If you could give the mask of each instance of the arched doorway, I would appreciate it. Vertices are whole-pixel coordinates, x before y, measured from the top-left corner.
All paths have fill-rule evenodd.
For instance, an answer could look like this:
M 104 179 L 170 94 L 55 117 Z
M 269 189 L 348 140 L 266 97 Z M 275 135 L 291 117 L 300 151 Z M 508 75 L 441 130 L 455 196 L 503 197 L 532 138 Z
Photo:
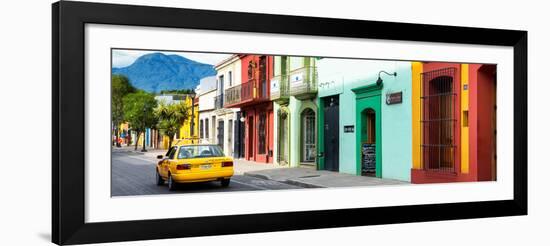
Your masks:
M 278 119 L 278 142 L 278 153 L 277 160 L 280 165 L 288 165 L 289 163 L 290 148 L 289 135 L 289 129 L 290 116 L 287 108 L 282 108 L 277 111 Z
M 376 146 L 377 142 L 376 131 L 377 130 L 376 123 L 376 111 L 372 108 L 367 108 L 362 111 L 361 116 L 361 164 L 362 162 L 361 171 L 361 176 L 376 176 Z
M 456 104 L 456 78 L 455 80 L 456 68 L 450 67 L 423 73 L 423 93 L 421 98 L 423 111 L 421 123 L 422 127 L 422 140 L 421 144 L 423 168 L 427 171 L 449 173 L 455 173 L 458 166 L 456 162 L 457 158 L 457 132 L 456 120 L 458 116 L 459 109 Z
M 300 159 L 301 157 L 301 163 L 310 164 L 314 164 L 316 159 L 316 116 L 314 111 L 310 108 L 307 108 L 301 112 L 301 143 L 300 150 L 301 154 Z
M 356 139 L 357 175 L 372 176 L 382 178 L 383 169 L 381 131 L 382 108 L 381 103 L 381 91 L 383 87 L 383 84 L 373 84 L 353 89 L 352 89 L 356 95 Z

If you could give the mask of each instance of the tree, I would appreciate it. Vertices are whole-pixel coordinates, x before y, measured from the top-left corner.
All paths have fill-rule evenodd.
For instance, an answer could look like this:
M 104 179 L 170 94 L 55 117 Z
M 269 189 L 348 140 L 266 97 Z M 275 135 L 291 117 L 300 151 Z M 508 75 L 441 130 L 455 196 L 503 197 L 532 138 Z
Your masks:
M 163 94 L 195 94 L 195 93 L 194 89 L 175 89 L 171 90 L 161 90 L 160 92 L 161 96 Z
M 158 127 L 162 132 L 165 135 L 170 139 L 169 144 L 170 149 L 172 145 L 172 140 L 177 132 L 181 128 L 183 124 L 189 117 L 189 112 L 188 107 L 183 101 L 177 102 L 179 103 L 168 104 L 161 102 L 155 110 L 155 114 L 158 119 Z
M 152 128 L 156 126 L 157 122 L 157 118 L 155 117 L 154 110 L 157 106 L 157 102 L 152 94 L 142 91 L 137 92 L 128 94 L 123 98 L 123 102 L 124 120 L 128 122 L 131 128 L 136 131 L 136 135 L 135 150 L 137 150 L 138 141 L 141 133 L 145 132 L 146 128 Z
M 113 75 L 111 83 L 111 100 L 112 122 L 115 127 L 114 131 L 116 146 L 120 148 L 119 137 L 119 126 L 124 120 L 123 99 L 127 94 L 135 92 L 136 90 L 131 84 L 128 78 L 122 75 Z

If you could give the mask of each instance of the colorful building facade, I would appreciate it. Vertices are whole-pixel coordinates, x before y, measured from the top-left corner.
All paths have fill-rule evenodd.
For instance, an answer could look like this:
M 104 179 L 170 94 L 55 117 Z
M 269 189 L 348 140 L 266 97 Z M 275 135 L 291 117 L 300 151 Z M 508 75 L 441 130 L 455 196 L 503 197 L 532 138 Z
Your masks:
M 225 90 L 224 95 L 224 108 L 240 108 L 239 121 L 244 123 L 244 132 L 244 138 L 242 142 L 237 145 L 238 149 L 244 149 L 244 157 L 245 159 L 262 163 L 271 163 L 273 158 L 273 105 L 270 99 L 270 91 L 269 80 L 273 75 L 273 57 L 261 55 L 239 55 L 241 66 L 241 83 Z M 237 134 L 241 135 L 241 131 Z
M 415 62 L 412 67 L 413 77 L 412 129 L 413 133 L 413 166 L 411 171 L 413 183 L 425 183 L 496 180 L 496 65 L 425 62 Z
M 199 138 L 201 143 L 215 143 L 215 127 L 216 117 L 214 113 L 215 107 L 215 98 L 217 93 L 216 80 L 216 76 L 212 76 L 201 79 L 198 87 L 196 91 L 199 103 Z
M 273 128 L 274 130 L 274 163 L 280 166 L 295 167 L 303 165 L 315 165 L 317 153 L 317 106 L 316 102 L 317 90 L 317 69 L 315 63 L 317 59 L 312 57 L 274 56 L 273 75 L 271 82 L 270 97 L 273 102 L 274 120 Z
M 199 134 L 198 130 L 199 120 L 199 108 L 198 97 L 195 95 L 187 95 L 184 100 L 184 102 L 188 110 L 187 114 L 188 118 L 184 121 L 180 130 L 176 137 L 178 139 L 182 139 L 186 143 L 199 143 Z
M 239 119 L 240 112 L 240 108 L 228 108 L 224 107 L 225 103 L 225 91 L 228 89 L 241 84 L 242 75 L 241 74 L 241 62 L 238 55 L 234 55 L 224 60 L 215 66 L 216 72 L 217 70 L 216 81 L 217 93 L 215 99 L 215 108 L 214 113 L 217 121 L 212 123 L 216 124 L 216 143 L 223 149 L 226 156 L 240 157 L 241 153 L 240 151 L 234 152 L 236 143 L 242 142 L 244 132 L 238 131 L 239 125 L 241 123 Z M 236 135 L 239 139 L 238 140 L 234 139 Z M 235 134 L 236 131 L 239 134 Z
M 410 181 L 410 169 L 412 161 L 411 106 L 411 63 L 400 61 L 384 61 L 322 58 L 317 61 L 318 79 L 318 154 L 318 169 L 336 171 L 351 174 Z M 388 102 L 387 97 L 396 98 Z

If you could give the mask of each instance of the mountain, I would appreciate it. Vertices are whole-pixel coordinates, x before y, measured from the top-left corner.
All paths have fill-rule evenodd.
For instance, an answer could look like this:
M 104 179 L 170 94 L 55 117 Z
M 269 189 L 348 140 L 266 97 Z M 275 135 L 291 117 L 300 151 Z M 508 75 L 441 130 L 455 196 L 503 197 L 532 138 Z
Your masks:
M 127 76 L 134 87 L 150 92 L 159 92 L 163 90 L 195 89 L 201 78 L 215 75 L 216 71 L 212 65 L 200 63 L 178 55 L 166 55 L 162 53 L 152 53 L 141 56 L 129 66 L 120 68 L 112 68 L 112 74 L 119 74 Z

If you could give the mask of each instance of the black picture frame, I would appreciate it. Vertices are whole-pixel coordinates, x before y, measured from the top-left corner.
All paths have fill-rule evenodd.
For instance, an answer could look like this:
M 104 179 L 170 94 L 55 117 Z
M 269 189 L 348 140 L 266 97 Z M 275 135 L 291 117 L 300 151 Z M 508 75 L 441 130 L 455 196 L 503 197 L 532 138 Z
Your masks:
M 57 244 L 75 244 L 231 234 L 294 230 L 385 224 L 523 215 L 527 215 L 527 31 L 507 30 L 386 22 L 247 13 L 156 7 L 62 1 L 52 4 L 52 187 L 52 241 Z M 361 38 L 392 40 L 491 45 L 513 47 L 514 115 L 514 143 L 513 161 L 514 195 L 512 200 L 484 201 L 438 204 L 328 210 L 183 218 L 93 223 L 85 223 L 84 217 L 85 199 L 84 168 L 85 146 L 84 57 L 85 23 L 92 23 L 137 26 L 201 29 L 212 30 Z

